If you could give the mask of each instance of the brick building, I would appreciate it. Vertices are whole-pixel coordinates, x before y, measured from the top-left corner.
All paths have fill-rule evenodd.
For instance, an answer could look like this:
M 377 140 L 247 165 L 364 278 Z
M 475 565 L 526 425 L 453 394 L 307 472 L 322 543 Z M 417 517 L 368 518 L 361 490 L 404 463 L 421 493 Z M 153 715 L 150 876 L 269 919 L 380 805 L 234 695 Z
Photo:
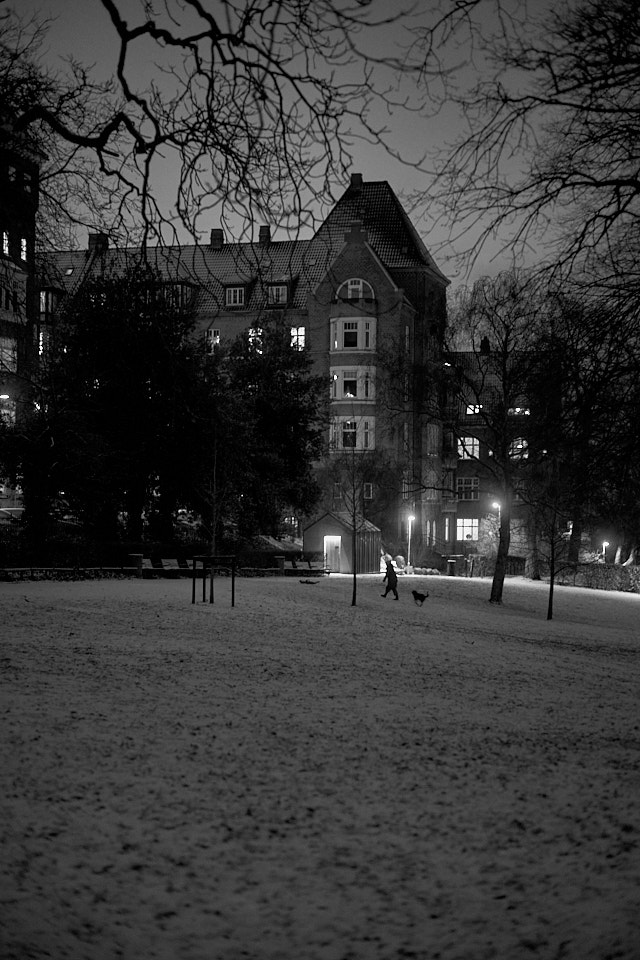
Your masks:
M 384 543 L 399 550 L 406 541 L 408 517 L 412 516 L 414 544 L 442 546 L 441 479 L 442 428 L 437 405 L 437 379 L 446 319 L 446 280 L 432 259 L 391 187 L 385 182 L 366 183 L 357 173 L 311 240 L 272 240 L 269 226 L 260 227 L 258 239 L 250 243 L 229 243 L 220 229 L 212 229 L 208 244 L 150 249 L 147 256 L 178 304 L 189 303 L 195 312 L 197 335 L 209 352 L 247 330 L 256 336 L 268 317 L 290 328 L 293 344 L 309 350 L 315 373 L 327 378 L 327 458 L 316 466 L 325 486 L 318 512 L 342 510 L 345 493 L 328 468 L 345 454 L 362 465 L 362 515 L 381 529 Z M 112 250 L 105 235 L 90 236 L 88 250 L 58 253 L 48 265 L 42 283 L 40 324 L 44 337 L 59 301 L 97 272 L 115 272 L 140 255 L 138 250 Z

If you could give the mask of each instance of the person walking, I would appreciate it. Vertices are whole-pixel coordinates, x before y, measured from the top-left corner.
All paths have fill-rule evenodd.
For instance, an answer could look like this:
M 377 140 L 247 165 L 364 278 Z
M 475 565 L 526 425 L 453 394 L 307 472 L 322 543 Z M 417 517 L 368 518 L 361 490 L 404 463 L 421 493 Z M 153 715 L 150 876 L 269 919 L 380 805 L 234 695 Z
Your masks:
M 384 594 L 380 595 L 385 599 L 389 592 L 393 592 L 395 600 L 399 600 L 397 588 L 397 575 L 394 567 L 391 561 L 386 561 L 386 572 L 382 582 L 387 581 L 387 586 Z

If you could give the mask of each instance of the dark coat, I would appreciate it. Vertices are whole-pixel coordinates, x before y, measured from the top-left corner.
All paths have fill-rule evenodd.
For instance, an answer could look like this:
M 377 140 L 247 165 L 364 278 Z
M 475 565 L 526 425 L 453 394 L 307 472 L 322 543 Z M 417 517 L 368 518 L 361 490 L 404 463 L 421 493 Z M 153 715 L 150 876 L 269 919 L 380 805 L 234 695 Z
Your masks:
M 397 577 L 396 571 L 391 562 L 387 562 L 385 575 L 383 581 L 387 580 L 389 588 L 395 588 L 398 582 Z

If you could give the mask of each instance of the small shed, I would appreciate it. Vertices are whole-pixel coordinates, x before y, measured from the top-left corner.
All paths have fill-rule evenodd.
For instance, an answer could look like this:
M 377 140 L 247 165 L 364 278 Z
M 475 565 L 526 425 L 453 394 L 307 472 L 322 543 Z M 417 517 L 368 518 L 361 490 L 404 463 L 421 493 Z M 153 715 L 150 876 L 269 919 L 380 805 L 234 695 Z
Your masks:
M 347 514 L 327 512 L 310 523 L 303 529 L 303 551 L 306 556 L 314 555 L 323 557 L 325 569 L 333 572 L 353 573 L 353 529 L 352 518 Z M 356 535 L 356 564 L 355 568 L 357 573 L 378 573 L 380 569 L 381 543 L 381 530 L 365 518 L 359 518 L 357 522 Z

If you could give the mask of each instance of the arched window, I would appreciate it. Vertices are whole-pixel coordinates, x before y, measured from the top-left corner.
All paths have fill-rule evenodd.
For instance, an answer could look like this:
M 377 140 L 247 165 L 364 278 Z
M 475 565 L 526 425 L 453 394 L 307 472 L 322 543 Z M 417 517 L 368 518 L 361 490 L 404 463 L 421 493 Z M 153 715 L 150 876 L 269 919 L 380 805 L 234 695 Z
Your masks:
M 366 280 L 358 278 L 350 278 L 341 284 L 336 295 L 336 300 L 344 302 L 365 300 L 367 302 L 375 302 L 375 296 L 373 288 Z

